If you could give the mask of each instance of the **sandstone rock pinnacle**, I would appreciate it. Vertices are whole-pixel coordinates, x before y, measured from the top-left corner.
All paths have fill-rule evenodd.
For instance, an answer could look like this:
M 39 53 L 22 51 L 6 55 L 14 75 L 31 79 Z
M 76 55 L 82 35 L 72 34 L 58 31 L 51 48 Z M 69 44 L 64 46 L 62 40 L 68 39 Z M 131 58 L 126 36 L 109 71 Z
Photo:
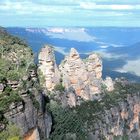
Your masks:
M 107 91 L 113 91 L 114 89 L 114 83 L 111 77 L 106 77 L 106 78 L 103 83 L 105 84 Z
M 59 67 L 60 70 L 62 75 L 63 83 L 67 90 L 69 90 L 69 88 L 73 88 L 75 91 L 76 95 L 80 97 L 85 100 L 90 100 L 94 94 L 99 93 L 100 93 L 101 88 L 100 87 L 102 79 L 102 63 L 100 58 L 97 54 L 93 54 L 89 56 L 90 57 L 86 59 L 86 62 L 83 61 L 80 57 L 77 51 L 73 48 L 72 48 L 69 55 L 67 56 L 63 62 Z
M 47 45 L 46 47 L 45 45 L 44 49 L 43 47 L 39 55 L 39 68 L 43 74 L 45 78 L 45 85 L 47 89 L 51 91 L 51 90 L 55 88 L 54 87 L 59 81 L 60 77 L 59 73 L 55 60 L 54 51 L 52 47 Z
M 101 92 L 102 74 L 102 62 L 100 58 L 97 54 L 94 53 L 88 57 L 85 61 L 81 59 L 79 54 L 76 49 L 72 48 L 71 49 L 69 55 L 65 57 L 65 58 L 59 66 L 59 70 L 56 65 L 54 53 L 52 47 L 48 46 L 45 46 L 41 51 L 39 55 L 39 61 L 40 65 L 39 68 L 42 72 L 45 77 L 45 85 L 48 90 L 53 90 L 56 84 L 58 84 L 60 81 L 60 74 L 61 76 L 61 81 L 63 85 L 65 88 L 65 90 L 70 91 L 72 88 L 76 96 L 75 97 L 79 97 L 83 99 L 84 100 L 91 100 L 93 99 L 95 94 L 97 94 Z M 74 96 L 70 96 L 69 98 L 71 97 L 73 98 Z M 74 99 L 70 99 L 68 100 L 73 100 L 74 102 Z

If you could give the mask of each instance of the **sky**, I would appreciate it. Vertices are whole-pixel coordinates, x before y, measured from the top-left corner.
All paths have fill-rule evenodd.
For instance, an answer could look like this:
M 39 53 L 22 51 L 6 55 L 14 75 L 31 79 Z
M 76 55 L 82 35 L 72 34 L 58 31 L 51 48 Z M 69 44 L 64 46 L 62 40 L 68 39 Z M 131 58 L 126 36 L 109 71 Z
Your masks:
M 123 27 L 140 27 L 140 0 L 0 0 L 0 26 L 9 27 L 41 27 L 54 26 L 61 27 L 59 26 L 72 27 L 72 26 L 81 27 L 108 26 Z

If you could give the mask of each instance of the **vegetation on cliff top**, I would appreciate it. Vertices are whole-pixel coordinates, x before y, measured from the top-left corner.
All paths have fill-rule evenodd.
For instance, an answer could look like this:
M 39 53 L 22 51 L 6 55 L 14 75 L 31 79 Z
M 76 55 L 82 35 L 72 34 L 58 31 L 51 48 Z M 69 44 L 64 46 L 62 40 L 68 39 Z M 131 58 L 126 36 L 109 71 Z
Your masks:
M 25 42 L 16 37 L 10 35 L 2 30 L 1 34 L 0 35 L 0 84 L 2 84 L 3 88 L 2 92 L 0 95 L 0 111 L 4 111 L 7 110 L 8 107 L 11 102 L 21 101 L 21 99 L 18 94 L 18 88 L 14 90 L 13 91 L 12 85 L 19 87 L 19 83 L 23 76 L 27 76 L 28 74 L 28 69 L 31 64 L 33 64 L 33 58 L 31 50 L 25 43 Z
M 0 126 L 3 126 L 0 130 L 1 131 L 0 136 L 4 133 L 5 134 L 6 125 L 8 124 L 8 119 L 7 121 L 4 117 L 4 113 L 9 111 L 9 107 L 11 103 L 24 102 L 24 101 L 21 94 L 26 93 L 32 101 L 34 106 L 38 109 L 39 108 L 39 104 L 36 99 L 34 94 L 36 94 L 37 93 L 39 89 L 39 85 L 38 81 L 34 80 L 31 78 L 32 72 L 36 71 L 36 67 L 34 63 L 34 57 L 32 51 L 26 44 L 24 41 L 14 36 L 10 35 L 2 28 L 0 28 L 0 120 Z M 9 139 L 7 140 L 11 140 L 13 139 Z

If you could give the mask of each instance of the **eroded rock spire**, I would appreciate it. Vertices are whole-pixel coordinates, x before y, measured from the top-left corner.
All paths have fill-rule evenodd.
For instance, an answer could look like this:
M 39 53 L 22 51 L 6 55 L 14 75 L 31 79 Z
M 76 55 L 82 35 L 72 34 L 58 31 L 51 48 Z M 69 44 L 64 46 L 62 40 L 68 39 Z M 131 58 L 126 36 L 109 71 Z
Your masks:
M 60 76 L 56 63 L 54 54 L 54 50 L 53 47 L 47 45 L 43 48 L 42 49 L 39 55 L 39 68 L 42 73 L 43 73 L 45 80 L 45 85 L 44 85 L 49 91 L 53 90 L 56 84 L 59 83 Z
M 44 49 L 43 47 L 39 55 L 39 61 L 40 65 L 39 68 L 42 72 L 45 78 L 45 84 L 46 88 L 50 91 L 54 89 L 55 85 L 60 84 L 61 80 L 61 84 L 65 87 L 66 93 L 71 93 L 71 91 L 74 92 L 76 98 L 80 97 L 84 100 L 91 100 L 99 98 L 98 96 L 101 91 L 101 85 L 104 83 L 102 79 L 102 62 L 100 57 L 98 54 L 94 53 L 84 60 L 81 59 L 79 54 L 76 49 L 72 48 L 71 49 L 69 55 L 65 57 L 65 58 L 59 66 L 59 70 L 57 67 L 55 60 L 54 52 L 52 48 L 53 47 L 47 46 L 46 45 Z

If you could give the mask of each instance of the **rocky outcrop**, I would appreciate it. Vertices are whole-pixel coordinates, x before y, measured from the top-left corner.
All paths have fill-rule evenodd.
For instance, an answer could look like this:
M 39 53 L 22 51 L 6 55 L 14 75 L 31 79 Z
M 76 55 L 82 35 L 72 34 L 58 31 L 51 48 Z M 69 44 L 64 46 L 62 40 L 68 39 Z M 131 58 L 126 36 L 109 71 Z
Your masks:
M 6 111 L 4 115 L 9 121 L 15 123 L 21 130 L 21 134 L 26 136 L 25 140 L 39 140 L 39 138 L 32 139 L 36 136 L 39 137 L 38 134 L 39 132 L 41 136 L 48 138 L 51 130 L 52 122 L 50 114 L 47 113 L 37 109 L 34 105 L 32 100 L 27 94 L 23 94 L 23 98 L 22 96 L 23 102 L 13 103 L 10 105 L 9 110 Z M 39 102 L 40 99 L 40 103 L 42 102 L 41 95 L 41 94 L 37 97 Z M 35 131 L 32 132 L 32 134 L 29 132 L 35 128 L 36 128 Z M 30 134 L 32 135 L 29 135 Z
M 90 94 L 88 84 L 88 78 L 87 71 L 85 65 L 85 64 L 81 59 L 77 51 L 73 48 L 72 48 L 70 52 L 69 56 L 67 56 L 63 62 L 60 66 L 60 68 L 59 66 L 62 75 L 62 79 L 64 87 L 68 90 L 71 88 L 73 88 L 74 89 L 77 96 L 79 96 L 85 100 L 89 100 L 90 98 Z
M 40 138 L 37 128 L 31 130 L 28 132 L 29 133 L 24 136 L 24 140 L 40 140 Z
M 101 91 L 102 74 L 102 62 L 100 57 L 98 56 L 100 55 L 94 54 L 93 54 L 89 56 L 86 62 L 87 72 L 89 76 L 89 80 L 90 94 L 92 95 L 98 93 L 102 92 Z
M 4 113 L 4 117 L 10 122 L 14 123 L 19 128 L 20 128 L 21 135 L 23 136 L 24 140 L 39 140 L 42 138 L 48 138 L 50 134 L 51 131 L 52 121 L 51 115 L 46 111 L 48 110 L 44 110 L 44 105 L 42 104 L 44 99 L 43 93 L 37 89 L 39 85 L 38 80 L 37 74 L 36 70 L 32 70 L 34 69 L 30 70 L 28 76 L 24 76 L 22 80 L 18 81 L 7 81 L 6 85 L 4 87 L 9 86 L 13 89 L 11 90 L 17 91 L 18 88 L 20 88 L 20 90 L 18 92 L 21 101 L 18 101 L 12 102 Z M 1 85 L 1 90 L 3 90 L 4 86 Z M 24 89 L 22 86 L 23 83 L 27 83 L 24 85 Z M 36 84 L 37 87 L 36 87 L 32 84 Z M 30 84 L 31 86 L 27 85 Z
M 93 54 L 88 57 L 85 61 L 85 62 L 81 59 L 77 51 L 73 48 L 72 48 L 70 52 L 69 57 L 68 55 L 60 66 L 59 66 L 61 73 L 64 87 L 68 90 L 71 88 L 72 88 L 75 90 L 75 94 L 85 100 L 89 100 L 93 98 L 94 94 L 97 94 L 101 92 L 101 87 L 100 87 L 102 80 L 102 63 L 100 58 L 97 54 Z
M 113 91 L 114 89 L 114 83 L 111 77 L 106 77 L 106 78 L 103 82 L 103 83 L 106 87 L 106 90 L 109 91 Z
M 102 104 L 103 99 L 107 102 L 104 106 L 99 107 L 103 111 L 99 111 L 92 115 L 93 119 L 95 122 L 89 126 L 87 126 L 88 134 L 88 139 L 97 140 L 107 139 L 108 140 L 114 140 L 114 136 L 121 136 L 128 135 L 132 140 L 137 137 L 140 129 L 140 114 L 140 93 L 132 94 L 127 94 L 123 95 L 123 100 L 121 99 L 122 95 L 118 95 L 121 97 L 114 103 L 110 103 L 111 101 L 113 102 L 115 97 L 117 97 L 119 91 L 115 92 L 116 96 L 110 97 L 112 93 L 108 92 L 106 97 L 102 95 L 107 93 L 105 92 L 101 95 L 102 86 L 105 86 L 105 90 L 110 91 L 114 91 L 114 83 L 112 79 L 108 76 L 103 82 L 102 77 L 102 62 L 99 56 L 94 53 L 84 60 L 81 59 L 77 51 L 73 47 L 71 50 L 69 55 L 65 57 L 62 63 L 60 64 L 58 69 L 56 65 L 55 59 L 52 52 L 50 47 L 45 47 L 40 54 L 41 61 L 39 68 L 42 72 L 45 77 L 45 80 L 49 80 L 45 83 L 47 89 L 51 91 L 50 95 L 53 95 L 53 99 L 49 101 L 52 103 L 57 100 L 61 101 L 62 106 L 67 107 L 67 106 L 72 107 L 78 105 L 80 105 L 81 101 L 86 100 L 90 100 L 99 99 L 97 105 Z M 55 85 L 62 84 L 65 87 L 65 91 L 55 91 Z M 125 81 L 122 82 L 118 81 L 122 84 L 122 88 L 125 84 L 129 84 Z M 51 122 L 49 117 L 50 116 L 46 117 L 47 122 Z M 46 54 L 45 59 L 41 58 Z M 100 98 L 100 95 L 105 97 L 105 98 Z M 51 124 L 47 124 L 50 129 Z M 51 72 L 46 74 L 46 70 L 47 71 Z M 44 133 L 51 132 L 49 131 L 45 131 Z M 122 94 L 123 94 L 123 89 L 121 89 Z M 50 53 L 48 53 L 48 48 L 49 50 Z M 50 64 L 51 59 L 53 60 Z M 52 56 L 47 55 L 49 54 Z M 109 110 L 108 108 L 109 105 Z M 98 110 L 98 106 L 97 109 Z
M 39 68 L 42 73 L 43 73 L 45 80 L 45 84 L 44 86 L 50 91 L 52 91 L 57 83 L 59 83 L 60 76 L 55 60 L 54 51 L 52 47 L 50 46 L 46 46 L 43 48 L 42 49 L 39 55 Z
M 73 92 L 74 90 L 75 98 L 74 100 L 74 95 L 70 94 L 67 95 L 68 99 L 73 101 L 73 105 L 74 105 L 77 99 L 77 97 L 79 97 L 84 100 L 91 100 L 95 98 L 97 98 L 97 94 L 101 92 L 102 74 L 102 62 L 100 58 L 97 54 L 94 53 L 84 60 L 81 59 L 78 52 L 73 48 L 71 50 L 69 55 L 65 57 L 63 61 L 59 66 L 59 71 L 56 65 L 53 49 L 46 45 L 44 49 L 43 47 L 39 55 L 39 64 L 40 62 L 39 68 L 42 72 L 45 78 L 45 85 L 48 90 L 52 91 L 57 84 L 61 81 L 63 86 L 64 86 L 67 93 L 68 93 L 72 91 Z M 60 77 L 61 74 L 61 79 Z
M 140 115 L 139 117 L 140 111 L 140 94 L 138 91 L 138 93 L 133 95 L 133 94 L 127 96 L 126 100 L 119 102 L 117 106 L 113 107 L 109 110 L 105 110 L 104 112 L 106 113 L 101 112 L 99 115 L 100 116 L 100 120 L 96 121 L 96 122 L 94 125 L 93 132 L 92 130 L 89 134 L 90 139 L 95 140 L 100 140 L 104 138 L 102 137 L 103 135 L 105 139 L 110 140 L 114 140 L 114 136 L 123 136 L 127 135 L 130 137 L 127 139 L 132 140 L 138 139 L 140 138 L 139 134 L 140 126 Z
M 69 92 L 67 95 L 67 104 L 71 107 L 73 107 L 77 105 L 76 95 L 72 92 Z

